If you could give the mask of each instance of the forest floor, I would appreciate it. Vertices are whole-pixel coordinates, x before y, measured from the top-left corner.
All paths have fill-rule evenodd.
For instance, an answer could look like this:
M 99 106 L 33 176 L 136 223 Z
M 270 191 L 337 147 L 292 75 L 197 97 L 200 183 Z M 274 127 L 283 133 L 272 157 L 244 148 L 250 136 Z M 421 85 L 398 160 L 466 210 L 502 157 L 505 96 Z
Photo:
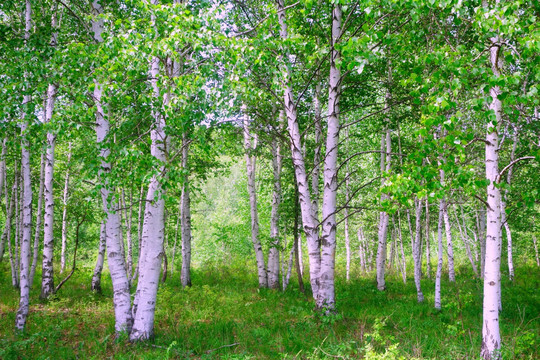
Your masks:
M 18 293 L 11 286 L 9 265 L 4 261 L 0 266 L 0 359 L 213 359 L 466 359 L 478 359 L 481 340 L 482 312 L 482 283 L 465 269 L 458 269 L 455 284 L 449 283 L 445 277 L 442 283 L 442 312 L 433 308 L 434 281 L 426 279 L 421 282 L 427 300 L 422 304 L 416 303 L 416 291 L 411 277 L 405 286 L 397 275 L 389 275 L 385 292 L 377 291 L 373 277 L 354 278 L 348 283 L 341 279 L 337 284 L 337 315 L 324 317 L 314 313 L 312 300 L 299 292 L 294 278 L 286 293 L 256 288 L 256 274 L 248 274 L 245 266 L 211 267 L 193 270 L 193 287 L 182 290 L 177 272 L 159 287 L 154 340 L 148 343 L 130 344 L 125 337 L 115 337 L 112 304 L 112 290 L 108 273 L 104 273 L 102 295 L 90 292 L 91 268 L 81 268 L 52 299 L 46 302 L 38 301 L 40 273 L 36 275 L 26 333 L 14 335 L 14 321 L 18 303 Z M 504 359 L 540 359 L 540 268 L 518 266 L 514 284 L 503 278 L 503 310 L 500 317 Z

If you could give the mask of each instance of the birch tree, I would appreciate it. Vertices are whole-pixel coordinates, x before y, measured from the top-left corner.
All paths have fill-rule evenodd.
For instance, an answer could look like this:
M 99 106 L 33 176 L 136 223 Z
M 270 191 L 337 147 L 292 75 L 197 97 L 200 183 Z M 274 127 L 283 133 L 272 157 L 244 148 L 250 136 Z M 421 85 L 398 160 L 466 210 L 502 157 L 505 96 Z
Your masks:
M 21 130 L 22 141 L 21 150 L 22 180 L 22 232 L 20 256 L 20 297 L 19 306 L 15 321 L 15 327 L 19 332 L 24 330 L 29 310 L 30 290 L 31 284 L 29 283 L 30 271 L 31 243 L 32 217 L 32 193 L 30 159 L 29 141 L 27 132 L 32 116 L 28 113 L 26 107 L 31 101 L 31 95 L 24 95 L 23 106 L 23 111 Z M 30 37 L 30 33 L 32 26 L 32 10 L 30 0 L 26 0 L 25 21 L 25 42 L 27 43 Z
M 107 159 L 111 152 L 108 146 L 110 125 L 105 113 L 103 99 L 104 85 L 99 78 L 95 78 L 93 97 L 96 108 L 96 129 L 97 143 L 100 150 L 100 158 L 101 166 L 99 180 L 101 187 L 102 206 L 105 216 L 107 259 L 113 287 L 113 299 L 115 314 L 115 329 L 117 333 L 125 332 L 130 333 L 133 322 L 131 310 L 131 301 L 129 289 L 129 284 L 122 250 L 121 237 L 121 227 L 119 214 L 117 210 L 117 203 L 114 196 L 115 192 L 106 177 L 111 172 L 111 164 Z M 92 3 L 93 13 L 92 28 L 94 40 L 98 45 L 104 41 L 102 36 L 104 21 L 100 15 L 104 13 L 100 1 L 96 0 Z

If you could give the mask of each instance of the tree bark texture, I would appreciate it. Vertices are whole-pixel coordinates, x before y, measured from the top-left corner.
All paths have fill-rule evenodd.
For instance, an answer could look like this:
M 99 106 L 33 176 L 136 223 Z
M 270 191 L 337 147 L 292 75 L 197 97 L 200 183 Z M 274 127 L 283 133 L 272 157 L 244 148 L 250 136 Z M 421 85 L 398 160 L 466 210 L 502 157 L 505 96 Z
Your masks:
M 250 204 L 251 222 L 251 238 L 254 248 L 256 258 L 259 287 L 263 288 L 268 287 L 268 282 L 267 271 L 263 252 L 259 237 L 259 225 L 257 205 L 257 200 L 255 178 L 256 157 L 253 153 L 256 146 L 256 140 L 252 139 L 253 136 L 249 130 L 249 118 L 244 108 L 244 119 L 243 117 L 245 157 L 248 183 L 247 183 Z
M 192 242 L 191 227 L 190 191 L 189 186 L 189 176 L 185 175 L 182 187 L 181 202 L 181 229 L 182 251 L 181 283 L 183 287 L 191 286 L 191 246 Z M 187 134 L 183 134 L 182 151 L 182 167 L 188 174 L 188 167 L 189 145 Z
M 102 99 L 103 93 L 103 84 L 95 78 L 94 99 L 96 110 L 96 129 L 97 143 L 100 148 L 101 168 L 99 178 L 101 189 L 102 206 L 105 214 L 107 261 L 111 277 L 113 289 L 113 300 L 115 315 L 115 329 L 117 333 L 125 332 L 130 333 L 133 322 L 131 308 L 131 302 L 129 285 L 122 248 L 121 226 L 119 213 L 117 207 L 117 201 L 114 196 L 115 190 L 109 183 L 107 176 L 111 170 L 111 165 L 107 160 L 111 150 L 107 147 L 110 125 L 105 115 Z M 102 42 L 103 19 L 95 19 L 92 24 L 95 42 Z M 99 16 L 104 11 L 97 0 L 92 3 L 94 16 Z

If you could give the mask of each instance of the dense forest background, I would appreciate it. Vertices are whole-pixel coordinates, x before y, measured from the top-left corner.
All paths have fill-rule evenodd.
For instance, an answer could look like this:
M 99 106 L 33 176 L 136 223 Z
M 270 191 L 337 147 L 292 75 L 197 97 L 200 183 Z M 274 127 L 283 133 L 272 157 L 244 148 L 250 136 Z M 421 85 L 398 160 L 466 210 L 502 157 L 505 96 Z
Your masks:
M 539 278 L 540 146 L 540 6 L 537 1 L 382 0 L 286 1 L 8 0 L 0 3 L 0 358 L 209 358 L 538 359 L 540 317 Z

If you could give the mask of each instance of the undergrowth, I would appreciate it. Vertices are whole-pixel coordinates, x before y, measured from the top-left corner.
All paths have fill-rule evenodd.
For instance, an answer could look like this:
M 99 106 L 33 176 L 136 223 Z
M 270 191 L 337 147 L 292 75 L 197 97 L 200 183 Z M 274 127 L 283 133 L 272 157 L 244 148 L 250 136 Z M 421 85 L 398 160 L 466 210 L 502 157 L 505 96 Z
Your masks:
M 90 290 L 91 269 L 81 267 L 57 295 L 44 302 L 39 301 L 39 273 L 31 294 L 31 307 L 25 334 L 16 335 L 13 331 L 19 293 L 10 286 L 9 268 L 5 262 L 0 265 L 0 359 L 7 359 L 254 359 L 478 359 L 481 340 L 482 283 L 463 268 L 454 284 L 444 280 L 442 288 L 443 309 L 439 312 L 433 308 L 433 281 L 428 279 L 422 281 L 426 301 L 422 304 L 416 303 L 416 292 L 412 278 L 404 285 L 397 276 L 389 275 L 385 292 L 377 292 L 373 276 L 352 279 L 349 283 L 339 279 L 337 285 L 337 314 L 321 316 L 313 312 L 313 303 L 309 296 L 299 293 L 297 284 L 293 282 L 286 293 L 256 288 L 256 273 L 248 274 L 245 266 L 209 267 L 193 270 L 193 287 L 182 290 L 177 272 L 160 286 L 155 324 L 155 338 L 147 343 L 131 344 L 125 335 L 114 337 L 114 318 L 112 306 L 112 289 L 108 273 L 103 274 L 103 294 L 93 294 Z M 504 359 L 540 359 L 540 306 L 538 288 L 539 272 L 536 267 L 518 268 L 514 283 L 503 279 L 503 310 L 500 316 Z

